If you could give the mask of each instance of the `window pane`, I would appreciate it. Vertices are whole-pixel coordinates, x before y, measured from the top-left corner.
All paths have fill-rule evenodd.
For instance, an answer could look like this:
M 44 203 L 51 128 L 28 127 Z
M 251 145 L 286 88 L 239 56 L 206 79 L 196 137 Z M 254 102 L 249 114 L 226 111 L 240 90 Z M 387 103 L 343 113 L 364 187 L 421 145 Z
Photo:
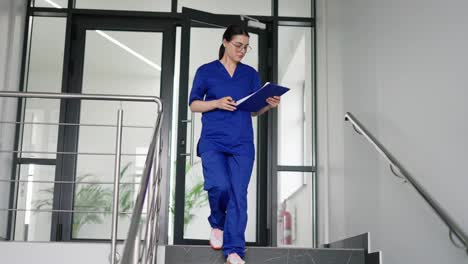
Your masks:
M 66 19 L 62 18 L 34 17 L 33 20 L 32 33 L 29 44 L 30 46 L 29 67 L 27 77 L 27 83 L 25 89 L 29 92 L 50 92 L 61 93 L 62 78 L 63 58 L 65 38 Z M 56 154 L 28 153 L 29 152 L 54 152 L 57 148 L 58 125 L 44 124 L 45 123 L 58 123 L 60 100 L 30 99 L 26 99 L 24 119 L 25 122 L 22 141 L 22 150 L 26 152 L 21 157 L 40 158 L 55 158 Z M 32 122 L 41 124 L 29 124 Z
M 303 17 L 311 17 L 312 11 L 313 0 L 279 0 L 279 16 Z
M 78 181 L 84 182 L 89 181 L 101 183 L 99 184 L 89 184 L 83 183 L 77 184 L 74 199 L 74 210 L 81 211 L 90 211 L 85 208 L 92 208 L 92 211 L 110 211 L 112 203 L 113 185 L 103 183 L 114 181 L 114 156 L 116 141 L 116 132 L 117 112 L 119 108 L 123 108 L 123 122 L 125 126 L 123 132 L 121 171 L 121 182 L 126 183 L 120 186 L 120 211 L 118 237 L 124 239 L 127 233 L 130 220 L 130 212 L 133 208 L 142 173 L 146 155 L 156 118 L 157 109 L 155 103 L 82 101 L 80 112 L 80 124 L 106 124 L 112 127 L 92 126 L 81 126 L 79 133 L 78 152 L 83 154 L 78 155 L 76 173 Z M 162 32 L 103 31 L 89 30 L 86 33 L 86 46 L 84 62 L 82 92 L 92 94 L 114 94 L 159 96 L 161 79 Z M 110 213 L 73 213 L 73 239 L 109 239 L 110 235 L 112 219 Z M 90 153 L 106 153 L 111 155 L 87 155 Z M 100 194 L 95 196 L 87 195 L 91 193 Z
M 68 5 L 68 0 L 35 0 L 31 1 L 33 6 L 36 7 L 61 8 L 66 8 Z
M 76 0 L 75 8 L 92 9 L 98 9 L 121 10 L 146 11 L 171 12 L 171 0 L 135 0 L 131 1 L 125 0 L 98 0 L 100 1 L 92 0 Z
M 271 16 L 271 0 L 258 0 L 254 1 L 246 0 L 239 0 L 235 1 L 229 0 L 200 0 L 196 1 L 186 0 L 178 0 L 178 11 L 181 12 L 182 11 L 182 7 L 186 7 L 203 11 L 212 13 L 223 14 L 231 14 L 254 15 L 260 15 Z
M 32 164 L 28 165 L 20 165 L 19 180 L 26 182 L 20 182 L 17 195 L 17 207 L 18 211 L 16 215 L 15 240 L 24 241 L 49 241 L 51 232 L 51 219 L 52 213 L 48 211 L 52 209 L 55 172 L 55 166 L 35 165 Z
M 278 172 L 278 203 L 277 242 L 278 246 L 290 246 L 311 247 L 313 234 L 312 219 L 312 173 L 308 172 Z
M 6 209 L 9 207 L 10 195 L 12 195 L 12 190 L 10 180 L 12 175 L 11 174 L 13 167 L 13 154 L 6 152 L 1 152 L 0 155 L 0 209 Z M 14 133 L 15 125 L 5 125 L 7 124 L 0 126 L 0 132 L 2 136 L 0 139 L 0 150 L 12 150 L 14 141 Z M 8 211 L 0 210 L 0 240 L 6 239 L 8 234 L 7 230 L 8 222 Z M 13 120 L 9 119 L 8 122 L 15 122 L 14 117 Z
M 298 166 L 312 166 L 312 107 L 313 103 L 312 93 L 313 89 L 312 64 L 312 30 L 309 28 L 285 27 L 279 27 L 279 47 L 280 53 L 278 59 L 279 84 L 291 88 L 290 92 L 284 95 L 278 110 L 278 157 L 279 165 Z

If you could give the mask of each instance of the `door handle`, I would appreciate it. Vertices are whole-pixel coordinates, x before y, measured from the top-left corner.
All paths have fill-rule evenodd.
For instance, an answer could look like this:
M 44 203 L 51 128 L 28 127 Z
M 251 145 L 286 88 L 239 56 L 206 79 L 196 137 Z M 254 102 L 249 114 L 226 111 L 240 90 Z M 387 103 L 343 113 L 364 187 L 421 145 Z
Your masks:
M 181 123 L 189 124 L 190 123 L 191 124 L 190 135 L 187 137 L 190 138 L 190 148 L 189 153 L 181 153 L 178 155 L 185 157 L 190 157 L 190 165 L 193 166 L 194 162 L 194 156 L 192 155 L 194 152 L 194 129 L 195 131 L 194 122 L 195 115 L 192 111 L 190 118 L 191 116 L 191 119 L 181 120 Z M 187 141 L 183 140 L 180 142 L 180 146 L 185 146 L 186 142 Z

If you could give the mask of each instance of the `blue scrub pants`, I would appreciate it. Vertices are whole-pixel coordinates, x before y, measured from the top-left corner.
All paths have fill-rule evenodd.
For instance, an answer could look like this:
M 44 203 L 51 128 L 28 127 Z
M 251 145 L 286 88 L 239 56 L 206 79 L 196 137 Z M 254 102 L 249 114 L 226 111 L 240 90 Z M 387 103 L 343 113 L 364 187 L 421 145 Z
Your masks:
M 201 154 L 204 178 L 204 188 L 208 193 L 209 202 L 211 210 L 211 214 L 208 218 L 211 227 L 224 230 L 223 245 L 223 253 L 225 257 L 232 253 L 237 253 L 239 256 L 244 257 L 245 245 L 245 231 L 247 223 L 247 190 L 250 179 L 254 161 L 253 158 L 216 151 L 209 151 Z

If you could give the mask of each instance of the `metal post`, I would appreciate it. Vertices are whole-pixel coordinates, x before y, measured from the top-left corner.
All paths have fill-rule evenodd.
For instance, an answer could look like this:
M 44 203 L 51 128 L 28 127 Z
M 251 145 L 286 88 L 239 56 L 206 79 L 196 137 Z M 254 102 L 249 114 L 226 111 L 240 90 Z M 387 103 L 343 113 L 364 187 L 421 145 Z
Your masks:
M 156 173 L 151 173 L 147 190 L 147 198 L 146 200 L 147 206 L 146 222 L 145 227 L 146 225 L 145 233 L 146 231 L 143 259 L 145 263 L 148 261 L 149 257 L 151 244 L 152 231 L 152 224 L 151 224 L 153 220 L 152 213 L 154 205 L 153 200 L 154 194 L 154 190 L 153 186 L 155 183 L 155 179 L 154 174 Z M 153 161 L 153 167 L 155 163 L 156 165 L 156 156 L 154 156 Z M 154 166 L 153 169 L 154 171 Z
M 159 232 L 158 214 L 159 210 L 158 207 L 159 187 L 159 177 L 160 169 L 159 171 L 160 163 L 160 139 L 159 137 L 156 143 L 154 161 L 153 173 L 151 179 L 151 183 L 149 187 L 152 191 L 152 199 L 147 201 L 151 206 L 147 216 L 148 222 L 148 232 L 146 250 L 145 263 L 156 263 L 157 248 Z
M 157 142 L 156 151 L 155 155 L 156 161 L 154 169 L 154 176 L 155 184 L 153 194 L 153 200 L 155 203 L 154 219 L 153 225 L 152 230 L 153 228 L 153 235 L 156 237 L 151 238 L 153 241 L 151 250 L 153 251 L 152 259 L 152 263 L 157 263 L 157 256 L 158 252 L 157 250 L 159 242 L 160 229 L 159 224 L 159 218 L 161 193 L 160 187 L 161 173 L 160 165 L 161 145 L 161 139 L 159 138 Z
M 155 186 L 157 182 L 157 173 L 156 169 L 158 165 L 158 159 L 159 139 L 158 139 L 155 146 L 153 162 L 152 172 L 150 177 L 148 186 L 147 205 L 146 230 L 146 234 L 144 256 L 143 261 L 148 264 L 151 259 L 150 257 L 152 253 L 151 247 L 152 247 L 153 238 L 155 230 L 154 229 L 154 224 L 153 224 L 156 219 L 154 218 L 154 214 L 156 211 L 156 198 Z
M 117 124 L 116 147 L 115 160 L 114 183 L 113 201 L 112 220 L 112 225 L 111 248 L 111 264 L 116 264 L 118 260 L 117 259 L 117 254 L 116 249 L 118 224 L 119 208 L 119 195 L 120 179 L 121 157 L 122 136 L 123 114 L 123 110 L 119 108 L 118 113 Z
M 139 231 L 136 237 L 135 242 L 133 257 L 133 264 L 138 264 L 140 263 L 141 251 L 141 242 L 142 226 L 140 225 Z

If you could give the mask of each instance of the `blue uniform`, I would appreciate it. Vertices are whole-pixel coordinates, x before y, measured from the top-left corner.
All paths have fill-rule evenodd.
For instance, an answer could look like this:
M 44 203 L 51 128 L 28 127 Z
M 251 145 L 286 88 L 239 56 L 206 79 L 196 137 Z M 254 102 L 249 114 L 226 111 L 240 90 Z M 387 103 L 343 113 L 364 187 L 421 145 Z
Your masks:
M 212 228 L 224 229 L 224 240 L 223 251 L 225 256 L 231 253 L 236 253 L 243 257 L 245 248 L 245 232 L 247 221 L 247 190 L 253 166 L 255 154 L 251 113 L 240 110 L 230 111 L 216 109 L 202 114 L 202 131 L 197 147 L 197 155 L 201 157 L 205 182 L 204 187 L 208 192 L 211 214 L 208 219 Z M 189 105 L 195 100 L 201 100 L 208 101 L 230 96 L 236 101 L 254 92 L 260 88 L 260 80 L 257 71 L 248 65 L 238 63 L 232 78 L 222 63 L 217 60 L 203 65 L 198 69 L 194 79 L 189 101 Z

